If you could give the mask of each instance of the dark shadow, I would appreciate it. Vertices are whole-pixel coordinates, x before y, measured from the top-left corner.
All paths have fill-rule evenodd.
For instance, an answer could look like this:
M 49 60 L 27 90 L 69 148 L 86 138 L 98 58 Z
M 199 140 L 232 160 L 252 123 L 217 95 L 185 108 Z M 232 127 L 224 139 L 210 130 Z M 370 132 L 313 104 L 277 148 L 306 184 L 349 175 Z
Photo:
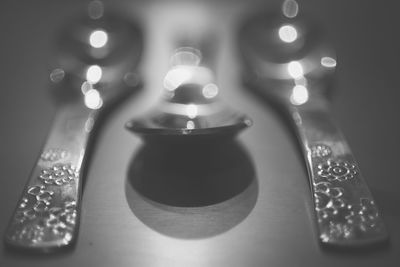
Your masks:
M 258 192 L 258 185 L 255 175 L 253 165 L 244 149 L 237 142 L 226 142 L 214 148 L 186 148 L 160 147 L 149 144 L 142 147 L 131 163 L 128 173 L 126 185 L 126 195 L 128 203 L 133 213 L 144 223 L 151 228 L 163 234 L 177 238 L 190 239 L 203 238 L 219 234 L 232 228 L 246 218 L 256 203 Z

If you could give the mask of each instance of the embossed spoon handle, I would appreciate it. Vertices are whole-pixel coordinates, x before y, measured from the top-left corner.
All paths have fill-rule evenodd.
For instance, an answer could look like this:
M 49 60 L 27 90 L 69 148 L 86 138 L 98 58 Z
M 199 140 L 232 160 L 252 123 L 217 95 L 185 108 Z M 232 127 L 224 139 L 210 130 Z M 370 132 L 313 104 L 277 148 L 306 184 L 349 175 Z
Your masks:
M 67 246 L 73 243 L 76 239 L 79 225 L 79 209 L 81 200 L 82 174 L 88 142 L 98 111 L 89 109 L 82 103 L 64 105 L 57 113 L 53 125 L 41 154 L 34 167 L 11 220 L 5 236 L 5 242 L 14 247 L 48 251 Z
M 293 119 L 299 140 L 302 147 L 308 170 L 310 183 L 313 196 L 316 220 L 320 240 L 323 244 L 348 247 L 353 246 L 367 245 L 387 240 L 388 236 L 381 216 L 365 181 L 361 174 L 353 155 L 342 134 L 332 119 L 327 108 L 328 104 L 325 98 L 315 97 L 303 105 L 289 107 L 290 114 Z

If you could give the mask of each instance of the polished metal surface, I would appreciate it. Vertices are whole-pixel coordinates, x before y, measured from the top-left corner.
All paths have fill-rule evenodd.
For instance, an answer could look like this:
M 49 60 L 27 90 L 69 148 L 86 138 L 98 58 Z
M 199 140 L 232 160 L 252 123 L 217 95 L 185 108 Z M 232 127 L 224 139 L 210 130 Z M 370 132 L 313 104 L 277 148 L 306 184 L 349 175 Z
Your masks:
M 207 58 L 214 55 L 203 55 L 202 50 L 189 46 L 183 46 L 175 49 L 171 57 L 172 65 L 165 76 L 163 83 L 163 97 L 153 111 L 139 119 L 133 119 L 126 124 L 127 129 L 142 136 L 147 141 L 167 144 L 182 145 L 213 145 L 236 136 L 239 131 L 251 126 L 252 122 L 247 116 L 235 111 L 220 99 L 219 94 L 219 88 L 216 82 L 215 72 L 207 63 Z
M 256 88 L 262 94 L 280 106 L 289 117 L 299 140 L 307 166 L 317 225 L 320 241 L 325 245 L 344 247 L 364 246 L 387 241 L 388 235 L 382 217 L 349 147 L 341 132 L 332 119 L 329 110 L 328 92 L 331 88 L 331 77 L 337 65 L 336 55 L 324 37 L 324 32 L 305 14 L 298 15 L 302 11 L 297 2 L 293 0 L 285 0 L 280 10 L 256 17 L 243 27 L 240 37 L 243 57 L 245 62 L 244 69 L 247 75 L 246 80 L 251 87 Z
M 127 82 L 127 75 L 138 75 L 133 72 L 140 54 L 140 48 L 141 40 L 136 28 L 126 21 L 119 20 L 104 14 L 103 4 L 98 1 L 91 1 L 88 7 L 88 14 L 79 19 L 61 32 L 58 42 L 58 53 L 56 63 L 57 67 L 50 74 L 50 80 L 54 83 L 51 90 L 59 107 L 50 133 L 34 168 L 20 198 L 5 235 L 6 244 L 19 249 L 27 249 L 45 252 L 68 247 L 76 241 L 78 233 L 82 190 L 82 182 L 88 150 L 89 139 L 93 133 L 93 129 L 100 115 L 107 115 L 103 108 L 110 108 L 116 101 L 133 93 L 138 86 L 140 82 L 131 83 Z M 122 53 L 121 48 L 125 49 Z
M 330 102 L 330 114 L 340 126 L 357 159 L 358 165 L 380 210 L 390 237 L 389 244 L 372 248 L 338 250 L 320 245 L 314 221 L 314 211 L 304 158 L 291 128 L 276 109 L 252 93 L 242 83 L 242 61 L 238 51 L 237 30 L 257 12 L 280 9 L 281 1 L 248 0 L 242 1 L 110 0 L 105 5 L 116 8 L 118 13 L 139 22 L 144 32 L 144 52 L 140 65 L 144 88 L 133 97 L 128 98 L 103 120 L 91 150 L 83 181 L 79 235 L 73 248 L 59 253 L 34 255 L 11 249 L 0 241 L 0 266 L 14 267 L 125 266 L 190 266 L 253 267 L 266 266 L 281 267 L 294 266 L 355 267 L 398 266 L 400 261 L 400 201 L 398 172 L 400 143 L 398 72 L 400 39 L 396 31 L 400 22 L 398 1 L 339 1 L 315 0 L 299 1 L 300 11 L 315 18 L 332 38 L 338 57 L 338 66 L 335 70 L 335 91 Z M 4 235 L 22 189 L 46 138 L 57 108 L 48 93 L 48 73 L 57 66 L 47 66 L 53 60 L 54 36 L 63 24 L 73 21 L 71 14 L 86 9 L 86 1 L 56 1 L 2 0 L 0 4 L 0 31 L 3 35 L 0 44 L 0 121 L 2 126 L 0 133 L 0 233 Z M 180 154 L 174 147 L 161 153 L 155 145 L 148 146 L 139 137 L 128 132 L 124 126 L 129 119 L 138 118 L 156 105 L 170 61 L 170 33 L 185 27 L 195 27 L 201 24 L 211 25 L 218 34 L 221 48 L 215 58 L 220 96 L 231 106 L 251 117 L 254 123 L 235 138 L 234 144 L 226 144 L 212 153 L 191 151 Z M 325 149 L 321 146 L 315 154 L 325 155 Z M 45 158 L 57 158 L 50 153 Z

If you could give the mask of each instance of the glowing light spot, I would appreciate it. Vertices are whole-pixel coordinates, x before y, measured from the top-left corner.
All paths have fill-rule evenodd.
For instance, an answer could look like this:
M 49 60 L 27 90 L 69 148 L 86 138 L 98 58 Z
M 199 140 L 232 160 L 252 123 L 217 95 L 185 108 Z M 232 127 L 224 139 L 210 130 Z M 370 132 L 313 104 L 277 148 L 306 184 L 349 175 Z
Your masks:
M 293 18 L 297 16 L 299 9 L 298 3 L 294 0 L 285 0 L 282 6 L 282 11 L 284 15 L 288 18 Z
M 194 104 L 190 104 L 186 106 L 186 113 L 189 118 L 192 119 L 196 117 L 197 117 L 198 113 L 198 107 Z
M 189 120 L 188 122 L 187 120 L 186 128 L 191 130 L 192 129 L 196 128 L 195 127 L 195 125 L 193 121 Z
M 304 86 L 300 85 L 296 85 L 293 89 L 290 98 L 291 103 L 294 105 L 301 105 L 307 102 L 309 98 L 309 96 L 308 89 Z
M 94 84 L 100 81 L 102 77 L 102 68 L 97 65 L 93 65 L 89 67 L 88 68 L 86 74 L 86 80 L 91 83 Z
M 218 95 L 218 92 L 219 90 L 216 84 L 211 83 L 206 85 L 205 85 L 202 90 L 202 93 L 204 97 L 208 99 L 213 98 Z
M 85 95 L 84 96 L 84 101 L 86 106 L 91 109 L 98 109 L 102 107 L 103 103 L 103 101 L 101 97 L 99 92 L 95 89 L 90 89 L 92 90 L 87 91 Z
M 100 48 L 106 45 L 108 41 L 108 34 L 103 30 L 95 30 L 97 31 L 93 31 L 90 35 L 89 40 L 90 45 L 95 48 Z
M 172 91 L 179 87 L 182 84 L 187 81 L 191 79 L 193 75 L 192 71 L 190 69 L 183 67 L 178 67 L 180 68 L 175 68 L 169 71 L 166 75 L 164 79 L 164 86 L 167 90 Z
M 330 57 L 322 57 L 321 60 L 321 65 L 327 68 L 332 68 L 336 67 L 337 63 L 335 59 Z
M 301 78 L 304 74 L 303 67 L 300 62 L 296 61 L 293 61 L 288 64 L 288 71 L 289 75 L 293 77 L 295 79 Z
M 295 27 L 291 25 L 285 25 L 279 28 L 279 36 L 282 41 L 287 43 L 291 43 L 295 41 L 297 39 L 298 35 L 297 31 Z

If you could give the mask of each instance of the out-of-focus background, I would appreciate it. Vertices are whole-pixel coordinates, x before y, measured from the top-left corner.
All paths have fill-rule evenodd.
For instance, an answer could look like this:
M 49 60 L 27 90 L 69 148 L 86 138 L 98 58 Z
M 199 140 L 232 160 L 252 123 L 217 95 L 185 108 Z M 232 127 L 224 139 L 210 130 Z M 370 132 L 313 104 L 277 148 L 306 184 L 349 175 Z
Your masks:
M 332 107 L 333 116 L 341 127 L 359 163 L 360 167 L 381 210 L 390 235 L 391 243 L 385 247 L 366 252 L 342 252 L 323 249 L 318 244 L 313 222 L 312 207 L 305 166 L 297 145 L 285 122 L 277 111 L 251 94 L 241 81 L 241 65 L 237 44 L 237 32 L 242 23 L 256 13 L 279 8 L 280 1 L 127 1 L 105 1 L 106 8 L 111 8 L 130 18 L 141 27 L 144 35 L 144 48 L 140 69 L 144 83 L 142 91 L 129 99 L 111 113 L 101 128 L 86 173 L 80 234 L 75 248 L 68 252 L 43 257 L 23 254 L 8 250 L 0 244 L 0 266 L 218 266 L 398 266 L 400 245 L 400 201 L 398 171 L 400 144 L 399 65 L 400 59 L 399 10 L 397 1 L 332 1 L 322 0 L 299 1 L 300 9 L 322 24 L 337 50 L 338 61 Z M 150 108 L 156 102 L 155 98 L 162 88 L 162 78 L 168 68 L 172 37 L 181 29 L 199 31 L 210 29 L 217 33 L 220 49 L 216 59 L 220 92 L 225 101 L 253 118 L 255 125 L 239 136 L 240 145 L 235 151 L 244 154 L 254 179 L 244 193 L 224 202 L 198 208 L 180 208 L 147 202 L 133 189 L 129 181 L 131 167 L 140 153 L 142 142 L 124 129 L 125 122 Z M 86 9 L 87 1 L 14 1 L 2 0 L 0 4 L 0 174 L 0 234 L 4 233 L 6 226 L 47 135 L 56 109 L 48 92 L 51 86 L 48 79 L 54 53 L 54 38 L 59 29 Z

